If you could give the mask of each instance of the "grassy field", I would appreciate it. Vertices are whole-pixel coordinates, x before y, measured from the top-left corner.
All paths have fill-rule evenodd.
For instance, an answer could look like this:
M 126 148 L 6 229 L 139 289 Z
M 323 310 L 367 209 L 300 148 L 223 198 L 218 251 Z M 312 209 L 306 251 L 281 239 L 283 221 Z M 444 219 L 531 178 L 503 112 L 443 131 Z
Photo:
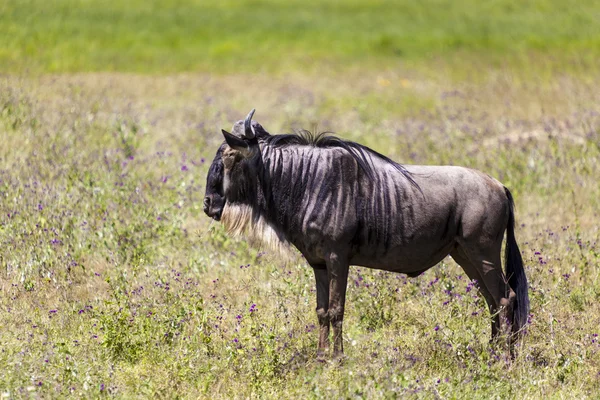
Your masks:
M 475 2 L 432 2 L 421 6 L 391 2 L 246 2 L 129 2 L 127 7 L 108 1 L 0 2 L 0 281 L 0 398 L 397 398 L 597 398 L 600 391 L 600 184 L 600 73 L 591 62 L 598 57 L 598 7 L 591 2 L 572 7 L 542 0 L 521 5 L 501 1 L 478 7 Z M 513 361 L 500 344 L 489 345 L 490 325 L 485 303 L 459 267 L 449 258 L 418 278 L 358 268 L 351 268 L 344 336 L 347 357 L 342 364 L 316 361 L 317 335 L 313 273 L 299 258 L 286 264 L 268 252 L 231 239 L 202 213 L 205 175 L 225 130 L 255 106 L 257 120 L 273 134 L 300 128 L 333 132 L 365 144 L 405 164 L 460 164 L 485 171 L 508 185 L 516 199 L 517 234 L 530 283 L 531 323 Z
M 441 68 L 463 76 L 482 71 L 483 66 L 507 67 L 531 74 L 586 71 L 594 68 L 600 58 L 600 4 L 595 1 L 566 2 L 559 0 L 541 0 L 522 2 L 503 0 L 493 2 L 436 0 L 421 2 L 385 0 L 301 1 L 262 0 L 252 1 L 172 0 L 91 1 L 87 0 L 1 0 L 0 8 L 0 72 L 22 70 L 31 73 L 97 71 L 124 71 L 162 74 L 166 72 L 199 71 L 214 73 L 249 72 L 284 73 L 290 70 L 321 72 L 325 69 L 335 71 L 357 68 L 392 69 L 408 65 L 436 75 Z

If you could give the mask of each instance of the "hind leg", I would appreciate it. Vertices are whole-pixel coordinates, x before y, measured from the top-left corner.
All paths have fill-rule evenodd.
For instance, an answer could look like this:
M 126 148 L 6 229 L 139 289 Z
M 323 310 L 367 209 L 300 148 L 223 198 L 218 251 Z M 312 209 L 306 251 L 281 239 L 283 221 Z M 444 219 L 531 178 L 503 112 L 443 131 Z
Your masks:
M 451 256 L 464 270 L 471 280 L 477 280 L 480 290 L 486 300 L 490 312 L 493 317 L 492 326 L 492 339 L 496 339 L 502 331 L 503 326 L 507 327 L 511 325 L 513 321 L 514 306 L 516 296 L 513 290 L 509 286 L 506 278 L 502 270 L 500 252 L 500 248 L 489 251 L 467 251 L 460 245 L 451 252 Z
M 316 309 L 319 325 L 319 339 L 317 355 L 319 359 L 324 358 L 329 349 L 329 342 L 330 320 L 328 313 L 329 305 L 329 282 L 328 273 L 325 265 L 313 265 L 316 283 L 317 305 Z

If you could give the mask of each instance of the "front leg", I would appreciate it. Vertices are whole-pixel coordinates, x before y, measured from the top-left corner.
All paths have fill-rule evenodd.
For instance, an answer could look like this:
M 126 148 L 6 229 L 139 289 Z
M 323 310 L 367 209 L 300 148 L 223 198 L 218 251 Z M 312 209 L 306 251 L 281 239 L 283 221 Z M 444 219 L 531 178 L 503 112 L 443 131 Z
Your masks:
M 342 257 L 337 254 L 332 252 L 327 259 L 327 270 L 329 281 L 329 308 L 328 310 L 329 320 L 333 328 L 334 344 L 334 358 L 343 355 L 343 343 L 342 330 L 345 302 L 347 283 L 349 268 L 348 262 L 345 257 Z
M 317 304 L 316 311 L 319 323 L 319 339 L 317 357 L 322 358 L 329 349 L 329 337 L 330 321 L 328 313 L 329 307 L 329 282 L 328 273 L 325 265 L 312 265 L 315 276 L 316 282 Z

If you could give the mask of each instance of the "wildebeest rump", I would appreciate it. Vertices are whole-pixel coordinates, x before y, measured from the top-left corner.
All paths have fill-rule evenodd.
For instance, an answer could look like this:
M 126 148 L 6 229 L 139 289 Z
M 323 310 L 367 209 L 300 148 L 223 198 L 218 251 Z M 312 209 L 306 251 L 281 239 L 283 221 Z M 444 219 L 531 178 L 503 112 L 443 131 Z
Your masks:
M 317 314 L 320 326 L 318 351 L 320 355 L 329 347 L 329 328 L 333 326 L 334 354 L 343 353 L 342 326 L 349 264 L 418 276 L 450 254 L 472 280 L 476 280 L 493 316 L 492 337 L 496 337 L 505 325 L 511 329 L 511 343 L 526 323 L 529 310 L 528 287 L 521 256 L 514 234 L 514 206 L 511 194 L 500 182 L 477 170 L 453 166 L 421 166 L 401 165 L 362 145 L 330 136 L 304 134 L 271 135 L 253 120 L 253 109 L 245 121 L 236 123 L 233 134 L 222 131 L 225 138 L 209 170 L 204 208 L 206 215 L 222 222 L 230 233 L 255 236 L 272 245 L 289 242 L 300 251 L 314 270 L 317 293 Z M 505 274 L 501 266 L 501 247 L 506 230 Z

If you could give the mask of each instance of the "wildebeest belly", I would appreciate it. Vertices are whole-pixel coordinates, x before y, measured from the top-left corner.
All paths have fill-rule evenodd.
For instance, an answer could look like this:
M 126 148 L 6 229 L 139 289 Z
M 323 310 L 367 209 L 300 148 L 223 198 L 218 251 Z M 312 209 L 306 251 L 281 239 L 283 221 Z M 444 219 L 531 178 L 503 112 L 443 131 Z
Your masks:
M 350 263 L 352 265 L 362 266 L 370 268 L 409 274 L 410 275 L 417 275 L 434 266 L 445 258 L 450 252 L 455 245 L 454 238 L 443 242 L 406 246 L 398 246 L 391 249 L 384 254 L 377 256 L 366 256 L 363 254 L 357 254 L 352 257 Z

